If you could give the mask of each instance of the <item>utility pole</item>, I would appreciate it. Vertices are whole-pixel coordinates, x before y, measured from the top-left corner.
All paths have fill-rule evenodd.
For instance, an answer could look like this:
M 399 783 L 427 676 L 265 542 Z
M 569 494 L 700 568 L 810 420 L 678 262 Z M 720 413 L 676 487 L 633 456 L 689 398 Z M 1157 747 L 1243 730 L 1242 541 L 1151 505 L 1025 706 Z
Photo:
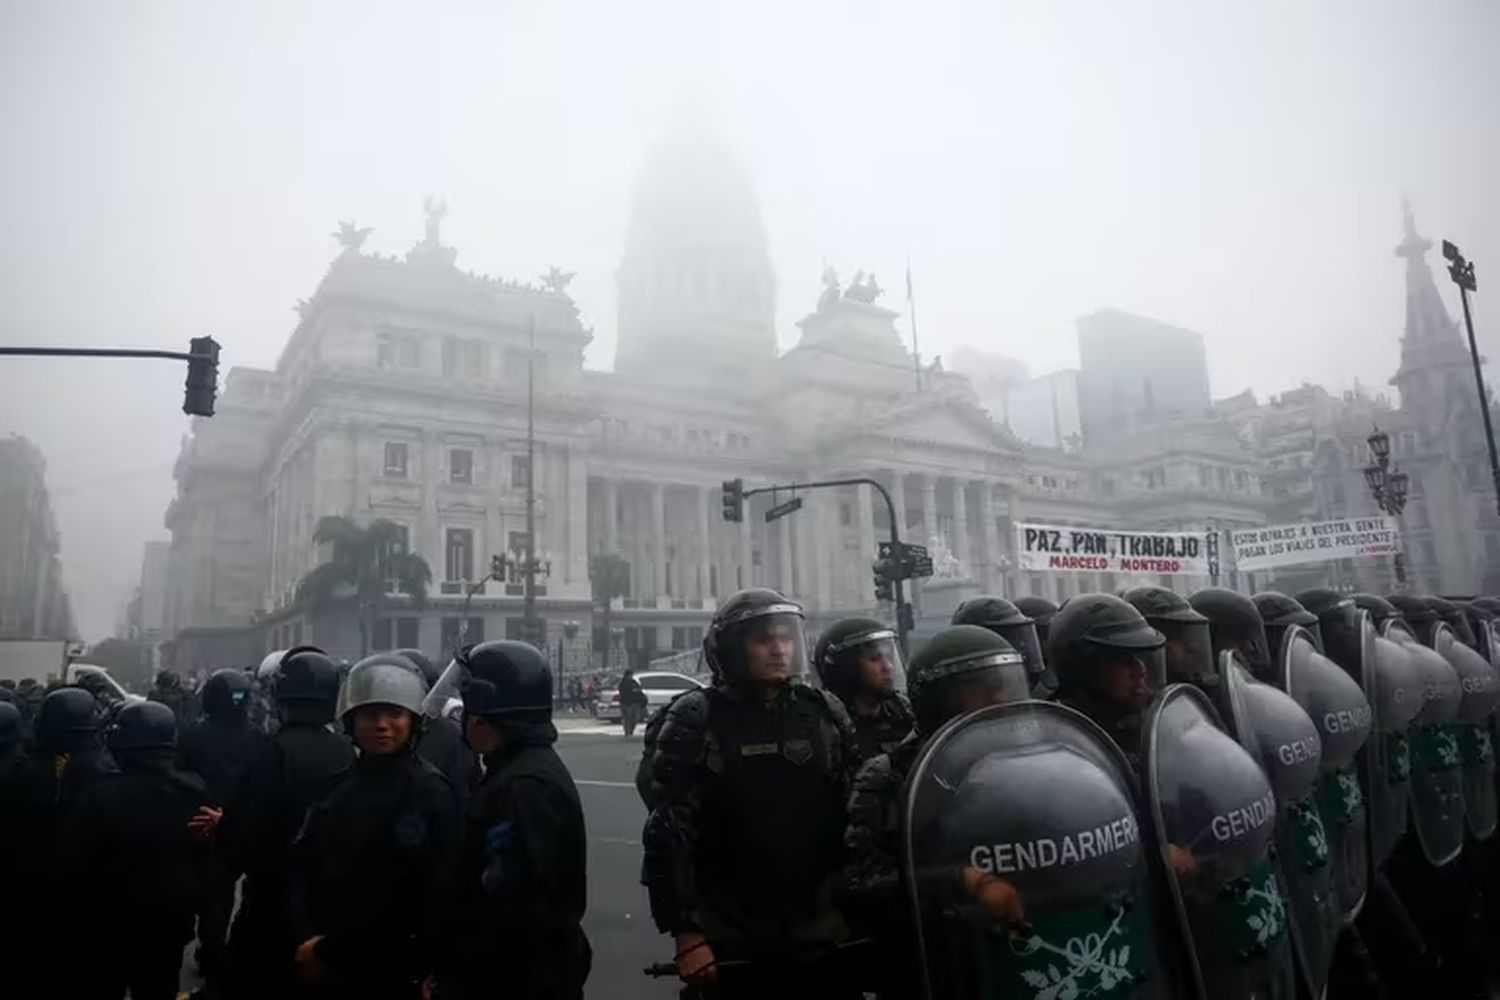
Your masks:
M 1473 326 L 1468 294 L 1477 290 L 1474 264 L 1466 259 L 1453 243 L 1444 240 L 1442 244 L 1443 257 L 1449 262 L 1449 275 L 1459 289 L 1467 335 L 1477 388 L 1479 406 L 1483 420 L 1492 474 L 1492 482 L 1496 495 L 1497 510 L 1500 510 L 1500 457 L 1497 452 L 1488 398 L 1482 374 L 1481 362 Z

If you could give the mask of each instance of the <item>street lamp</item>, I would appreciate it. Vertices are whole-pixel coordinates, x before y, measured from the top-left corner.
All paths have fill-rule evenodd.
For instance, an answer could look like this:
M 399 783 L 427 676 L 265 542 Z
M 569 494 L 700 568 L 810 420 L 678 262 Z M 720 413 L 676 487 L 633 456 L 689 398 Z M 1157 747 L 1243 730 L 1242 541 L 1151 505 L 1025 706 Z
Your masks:
M 1492 483 L 1496 492 L 1497 510 L 1500 510 L 1500 463 L 1493 430 L 1488 398 L 1483 379 L 1480 358 L 1473 326 L 1468 294 L 1477 290 L 1474 264 L 1467 260 L 1454 244 L 1446 240 L 1442 244 L 1443 257 L 1449 262 L 1449 275 L 1459 289 L 1478 395 L 1478 401 L 1484 425 L 1492 475 Z
M 1367 486 L 1378 508 L 1383 512 L 1397 518 L 1399 534 L 1402 530 L 1401 516 L 1406 505 L 1409 485 L 1408 474 L 1398 469 L 1393 471 L 1390 462 L 1390 437 L 1376 426 L 1366 442 L 1373 462 L 1363 470 Z M 1396 582 L 1404 587 L 1406 581 L 1403 544 L 1394 555 L 1393 562 Z
M 523 548 L 492 556 L 492 574 L 498 579 L 504 578 L 507 573 L 520 577 L 524 585 L 523 596 L 523 629 L 525 640 L 540 650 L 545 649 L 545 631 L 536 613 L 536 584 L 539 579 L 544 580 L 550 576 L 552 565 L 550 557 L 544 554 L 537 555 L 529 542 Z

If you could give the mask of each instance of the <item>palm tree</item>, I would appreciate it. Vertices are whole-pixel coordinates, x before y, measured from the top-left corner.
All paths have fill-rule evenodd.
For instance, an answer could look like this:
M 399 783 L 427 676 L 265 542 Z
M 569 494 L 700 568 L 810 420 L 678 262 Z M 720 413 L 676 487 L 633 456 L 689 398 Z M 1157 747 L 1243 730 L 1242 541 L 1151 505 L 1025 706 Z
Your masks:
M 432 575 L 430 567 L 422 556 L 405 551 L 405 535 L 402 527 L 387 519 L 377 519 L 364 527 L 344 515 L 327 515 L 320 518 L 313 534 L 314 544 L 331 544 L 331 558 L 307 572 L 297 584 L 295 599 L 315 611 L 350 601 L 355 606 L 360 634 L 361 656 L 368 655 L 371 636 L 375 620 L 388 601 L 387 584 L 392 579 L 419 609 L 425 602 Z
M 603 637 L 601 661 L 601 669 L 607 669 L 609 665 L 611 603 L 614 598 L 628 596 L 630 589 L 630 564 L 622 557 L 615 554 L 603 553 L 591 557 L 589 561 L 589 574 L 594 604 L 602 606 L 602 623 Z

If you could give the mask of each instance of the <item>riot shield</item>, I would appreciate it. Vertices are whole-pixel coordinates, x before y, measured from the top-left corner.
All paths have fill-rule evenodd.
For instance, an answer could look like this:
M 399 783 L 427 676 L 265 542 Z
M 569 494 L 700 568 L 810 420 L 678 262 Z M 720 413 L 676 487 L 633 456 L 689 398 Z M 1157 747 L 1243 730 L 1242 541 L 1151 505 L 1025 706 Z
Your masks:
M 1329 649 L 1339 649 L 1354 669 L 1348 673 L 1320 651 L 1312 635 L 1300 625 L 1287 629 L 1277 660 L 1280 685 L 1316 724 L 1322 748 L 1317 800 L 1327 836 L 1335 891 L 1344 924 L 1353 921 L 1364 903 L 1369 877 L 1368 824 L 1364 791 L 1366 768 L 1364 750 L 1372 724 L 1372 707 L 1354 677 L 1364 674 L 1364 667 L 1354 659 L 1364 654 L 1364 636 L 1373 643 L 1374 633 L 1365 610 L 1353 609 L 1354 626 L 1347 640 L 1329 644 Z
M 1128 764 L 1121 752 L 1088 717 L 1062 705 L 1030 701 L 989 707 L 954 720 L 931 738 L 911 770 L 903 813 L 903 873 L 917 930 L 918 949 L 928 1000 L 1029 997 L 1167 998 L 1181 995 L 1163 959 L 1163 875 L 1151 859 L 1152 841 L 1144 838 Z
M 1401 643 L 1381 637 L 1372 640 L 1372 671 L 1365 688 L 1372 710 L 1375 733 L 1366 743 L 1367 783 L 1367 810 L 1370 828 L 1370 854 L 1372 867 L 1378 868 L 1386 862 L 1408 826 L 1411 769 L 1409 731 L 1423 704 L 1423 687 L 1420 673 Z
M 1442 623 L 1434 630 L 1434 648 L 1458 674 L 1462 691 L 1458 720 L 1452 724 L 1459 751 L 1466 819 L 1469 831 L 1479 841 L 1488 840 L 1496 831 L 1497 813 L 1495 761 L 1491 739 L 1491 722 L 1500 693 L 1495 670 L 1479 652 L 1462 642 L 1448 624 Z
M 1456 859 L 1462 851 L 1465 829 L 1460 753 L 1452 724 L 1457 720 L 1462 693 L 1458 675 L 1440 654 L 1416 641 L 1408 630 L 1392 628 L 1388 634 L 1399 639 L 1413 666 L 1418 671 L 1424 697 L 1411 730 L 1410 815 L 1424 855 L 1431 865 L 1437 868 Z
M 1329 844 L 1316 793 L 1320 774 L 1321 751 L 1318 732 L 1311 717 L 1285 693 L 1253 678 L 1231 652 L 1221 655 L 1223 686 L 1241 746 L 1263 766 L 1277 800 L 1274 862 L 1288 907 L 1288 919 L 1297 965 L 1308 995 L 1320 997 L 1327 983 L 1336 939 L 1342 922 L 1329 855 Z
M 1255 759 L 1220 728 L 1215 710 L 1201 691 L 1186 685 L 1172 685 L 1149 708 L 1144 728 L 1142 771 L 1148 813 L 1160 842 L 1183 938 L 1189 942 L 1198 995 L 1211 998 L 1292 997 L 1296 989 L 1296 970 L 1287 931 L 1286 907 L 1272 866 L 1271 849 L 1276 817 L 1276 798 L 1266 775 Z

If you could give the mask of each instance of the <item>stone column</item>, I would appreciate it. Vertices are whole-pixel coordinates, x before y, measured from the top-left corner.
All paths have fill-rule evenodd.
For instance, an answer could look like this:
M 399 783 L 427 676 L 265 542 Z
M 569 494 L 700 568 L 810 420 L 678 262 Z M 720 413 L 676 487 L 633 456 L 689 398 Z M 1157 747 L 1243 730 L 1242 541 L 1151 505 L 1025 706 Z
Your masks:
M 814 566 L 813 585 L 816 596 L 818 610 L 826 611 L 832 607 L 834 540 L 841 535 L 837 515 L 829 510 L 836 501 L 837 494 L 824 493 L 817 497 L 817 491 L 812 491 L 817 499 L 813 506 L 809 545 Z
M 437 435 L 426 429 L 422 434 L 420 443 L 421 453 L 419 464 L 422 490 L 422 511 L 419 537 L 412 540 L 412 551 L 419 553 L 427 559 L 439 581 L 446 578 L 446 549 L 438 519 L 437 502 L 438 485 L 440 477 L 439 450 Z
M 930 546 L 937 535 L 936 506 L 936 495 L 937 477 L 930 473 L 923 473 L 921 481 L 922 487 L 923 529 L 925 537 L 919 540 L 919 544 Z
M 613 553 L 618 552 L 618 505 L 619 501 L 617 481 L 612 477 L 606 475 L 603 479 L 603 491 L 605 515 L 602 535 L 604 552 Z
M 1008 596 L 1012 596 L 997 579 L 998 550 L 996 544 L 997 536 L 993 498 L 994 484 L 988 481 L 981 480 L 978 484 L 979 516 L 980 539 L 979 552 L 984 564 L 979 575 L 982 588 L 986 590 L 1001 590 Z
M 653 547 L 653 597 L 659 599 L 666 596 L 666 537 L 664 485 L 658 481 L 650 484 L 650 520 L 649 529 Z
M 871 486 L 862 484 L 855 487 L 854 497 L 859 535 L 859 560 L 863 569 L 865 564 L 874 560 L 876 551 L 873 504 L 876 493 Z
M 976 567 L 969 544 L 968 515 L 966 494 L 968 482 L 960 477 L 953 480 L 953 488 L 954 546 L 955 554 L 964 570 L 971 579 L 978 579 L 980 574 L 974 570 L 981 568 Z
M 706 601 L 711 595 L 710 583 L 712 560 L 712 549 L 709 516 L 709 509 L 713 501 L 713 496 L 708 486 L 698 486 L 696 490 L 697 500 L 696 504 L 698 525 L 699 558 L 697 596 Z
M 566 556 L 569 568 L 566 579 L 568 583 L 588 582 L 587 513 L 587 470 L 581 448 L 569 446 L 566 453 L 567 473 L 568 514 L 566 540 Z
M 907 513 L 905 499 L 905 473 L 892 470 L 890 491 L 896 519 L 896 527 L 901 541 L 910 541 L 907 529 Z

